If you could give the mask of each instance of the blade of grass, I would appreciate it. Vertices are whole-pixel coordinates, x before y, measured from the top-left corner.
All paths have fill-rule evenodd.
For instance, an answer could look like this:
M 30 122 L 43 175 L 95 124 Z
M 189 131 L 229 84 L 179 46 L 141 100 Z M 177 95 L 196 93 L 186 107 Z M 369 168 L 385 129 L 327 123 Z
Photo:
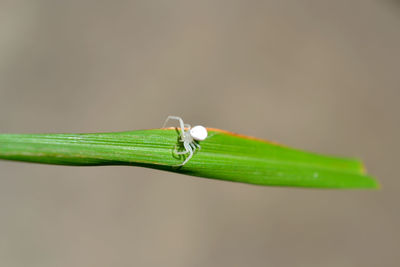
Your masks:
M 147 167 L 197 176 L 260 185 L 307 187 L 318 188 L 379 188 L 377 180 L 367 175 L 360 160 L 320 155 L 291 148 L 269 142 L 216 129 L 209 129 L 209 136 L 206 140 L 201 142 L 201 150 L 197 150 L 191 160 L 185 166 L 177 167 L 184 159 L 173 154 L 173 150 L 178 143 L 179 134 L 175 128 L 158 129 L 108 133 L 74 134 L 0 134 L 0 159 L 51 164 L 82 166 L 115 165 L 126 165 Z

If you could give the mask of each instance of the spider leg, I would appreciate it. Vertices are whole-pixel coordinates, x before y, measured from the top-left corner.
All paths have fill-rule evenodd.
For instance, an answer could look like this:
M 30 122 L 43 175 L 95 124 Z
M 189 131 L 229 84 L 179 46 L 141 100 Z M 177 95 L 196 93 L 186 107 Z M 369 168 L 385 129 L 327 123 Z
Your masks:
M 185 126 L 183 121 L 181 117 L 173 116 L 168 116 L 164 123 L 164 124 L 162 128 L 164 128 L 169 120 L 174 119 L 174 120 L 178 120 L 180 125 L 181 135 L 182 137 L 184 134 L 184 130 Z
M 190 143 L 190 145 L 193 149 L 193 151 L 197 149 L 197 148 L 194 142 Z
M 176 147 L 175 146 L 174 153 L 176 153 L 174 154 L 181 155 L 189 153 L 189 152 L 185 147 L 185 151 L 177 151 Z
M 198 144 L 196 143 L 197 146 L 200 151 L 201 149 L 201 148 L 200 144 Z
M 182 166 L 186 164 L 192 157 L 193 156 L 193 152 L 192 147 L 188 144 L 184 144 L 185 147 L 189 153 L 189 154 L 182 164 L 178 165 L 181 166 Z
M 196 142 L 194 142 L 194 144 L 200 151 L 201 147 L 200 144 Z

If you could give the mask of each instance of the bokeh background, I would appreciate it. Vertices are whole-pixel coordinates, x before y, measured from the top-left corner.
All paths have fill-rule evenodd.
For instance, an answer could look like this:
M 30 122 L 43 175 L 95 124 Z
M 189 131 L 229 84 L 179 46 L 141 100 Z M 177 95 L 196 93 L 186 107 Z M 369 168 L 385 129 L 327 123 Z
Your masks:
M 400 233 L 398 156 L 400 77 L 400 5 L 398 1 L 347 0 L 327 1 L 175 1 L 29 1 L 0 0 L 0 133 L 92 132 L 133 130 L 160 127 L 168 115 L 182 116 L 185 121 L 277 141 L 295 147 L 321 153 L 362 158 L 371 174 L 377 177 L 384 187 L 379 191 L 344 191 L 262 187 L 198 178 L 142 168 L 113 166 L 103 167 L 73 167 L 40 165 L 2 161 L 0 167 L 0 266 L 7 266 L 338 266 L 400 266 Z

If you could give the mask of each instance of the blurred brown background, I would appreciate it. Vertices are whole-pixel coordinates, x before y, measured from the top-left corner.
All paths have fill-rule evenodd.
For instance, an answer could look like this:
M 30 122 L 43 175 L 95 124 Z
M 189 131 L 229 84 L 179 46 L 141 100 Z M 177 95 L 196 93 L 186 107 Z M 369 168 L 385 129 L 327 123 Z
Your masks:
M 384 188 L 379 191 L 345 191 L 260 187 L 198 178 L 135 167 L 66 167 L 0 161 L 0 266 L 326 266 L 399 266 L 400 226 L 398 188 L 400 184 L 398 175 L 400 70 L 400 7 L 397 1 L 344 0 L 334 1 L 39 1 L 0 1 L 0 132 L 5 133 L 77 132 L 119 131 L 160 127 L 167 115 L 180 115 L 189 123 L 209 126 L 278 141 L 291 146 L 321 153 L 360 157 L 364 160 L 370 173 L 379 178 Z

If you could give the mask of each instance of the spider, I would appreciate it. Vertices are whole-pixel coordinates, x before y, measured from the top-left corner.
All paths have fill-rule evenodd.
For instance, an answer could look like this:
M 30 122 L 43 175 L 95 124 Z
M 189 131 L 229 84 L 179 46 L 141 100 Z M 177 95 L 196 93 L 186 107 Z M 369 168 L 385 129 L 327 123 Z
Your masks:
M 189 154 L 183 162 L 176 166 L 182 166 L 186 164 L 192 157 L 196 149 L 201 149 L 201 146 L 195 141 L 202 141 L 206 139 L 208 135 L 207 129 L 204 127 L 199 125 L 192 128 L 189 124 L 184 124 L 182 118 L 177 116 L 168 116 L 164 124 L 163 129 L 168 121 L 172 119 L 179 121 L 181 134 L 180 135 L 180 142 L 182 142 L 185 150 L 180 152 L 175 148 L 174 153 L 180 155 Z M 187 129 L 185 132 L 185 127 Z

